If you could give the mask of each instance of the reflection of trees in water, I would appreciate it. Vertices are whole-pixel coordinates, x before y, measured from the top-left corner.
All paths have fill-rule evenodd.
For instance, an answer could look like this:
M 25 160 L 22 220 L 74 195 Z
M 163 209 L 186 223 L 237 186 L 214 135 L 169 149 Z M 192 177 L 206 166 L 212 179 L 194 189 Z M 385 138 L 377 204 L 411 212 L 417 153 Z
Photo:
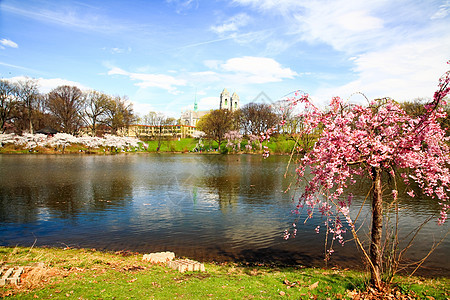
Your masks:
M 417 214 L 424 214 L 426 211 L 426 215 L 439 214 L 440 210 L 439 204 L 430 197 L 423 194 L 422 191 L 416 183 L 411 180 L 409 186 L 406 185 L 402 179 L 397 178 L 396 182 L 399 193 L 398 197 L 400 209 L 404 209 Z M 370 191 L 371 183 L 368 179 L 356 178 L 357 183 L 347 189 L 347 193 L 352 193 L 357 201 L 355 204 L 359 203 L 358 199 L 363 200 Z M 394 183 L 391 178 L 390 180 L 384 180 L 389 183 L 383 187 L 383 199 L 387 199 L 385 205 L 389 206 L 392 201 L 392 190 L 394 186 Z M 413 190 L 415 195 L 414 199 L 405 193 L 410 190 Z M 368 206 L 370 203 L 371 197 L 370 195 L 366 202 Z
M 84 181 L 75 180 L 71 183 L 58 184 L 56 183 L 42 183 L 38 186 L 30 185 L 7 187 L 3 186 L 0 190 L 0 222 L 14 222 L 21 223 L 36 222 L 41 218 L 40 214 L 45 210 L 54 217 L 66 219 L 71 219 L 81 213 L 104 211 L 112 206 L 124 206 L 131 200 L 132 192 L 132 186 L 131 181 L 122 176 L 100 180 Z
M 227 213 L 229 209 L 234 210 L 237 208 L 239 191 L 240 188 L 239 183 L 240 174 L 236 171 L 240 169 L 240 161 L 233 155 L 205 155 L 200 158 L 201 159 L 198 185 L 204 188 L 209 189 L 211 194 L 217 194 L 218 196 L 219 206 L 222 212 Z
M 16 187 L 7 189 L 3 187 L 0 190 L 0 222 L 18 222 L 23 223 L 28 222 L 32 222 L 36 221 L 39 210 L 36 199 L 37 199 L 38 192 L 30 187 Z
M 248 204 L 260 205 L 273 202 L 273 197 L 277 198 L 281 196 L 287 180 L 283 180 L 283 176 L 287 161 L 284 157 L 276 157 L 265 160 L 260 156 L 250 155 L 213 155 L 202 160 L 203 173 L 200 177 L 199 185 L 206 188 L 210 189 L 212 193 L 216 193 L 219 197 L 219 206 L 223 212 L 227 212 L 230 208 L 234 211 L 237 207 L 240 200 Z
M 211 190 L 211 193 L 218 195 L 219 206 L 222 212 L 227 213 L 230 209 L 234 211 L 237 208 L 239 195 L 239 177 L 235 176 L 209 176 L 203 177 L 202 186 L 206 188 Z
M 125 177 L 119 178 L 113 178 L 106 182 L 99 184 L 92 185 L 92 197 L 91 195 L 92 202 L 89 206 L 91 211 L 101 211 L 105 210 L 109 207 L 114 206 L 124 206 L 132 201 L 132 193 L 133 189 L 131 180 L 130 180 Z

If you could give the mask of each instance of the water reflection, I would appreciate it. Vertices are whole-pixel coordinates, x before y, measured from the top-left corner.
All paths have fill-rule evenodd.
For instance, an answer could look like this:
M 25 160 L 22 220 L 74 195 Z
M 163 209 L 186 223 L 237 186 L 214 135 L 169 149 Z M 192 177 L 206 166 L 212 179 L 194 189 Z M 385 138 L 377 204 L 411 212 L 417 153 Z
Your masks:
M 37 245 L 66 245 L 115 250 L 125 249 L 145 252 L 171 250 L 181 255 L 203 260 L 238 260 L 252 262 L 271 262 L 323 266 L 323 235 L 315 234 L 313 228 L 323 223 L 319 215 L 300 227 L 296 240 L 283 241 L 282 233 L 294 219 L 290 212 L 294 205 L 291 191 L 284 193 L 295 178 L 291 176 L 284 177 L 289 157 L 273 156 L 266 160 L 259 156 L 245 155 L 194 155 L 152 154 L 145 155 L 90 156 L 2 155 L 0 161 L 0 245 L 31 245 L 37 238 Z M 401 207 L 401 225 L 407 228 L 418 225 L 421 219 L 438 212 L 439 207 L 424 198 L 413 198 L 405 197 Z M 448 230 L 448 224 L 438 230 L 433 222 L 426 226 L 411 254 L 411 258 L 421 258 L 442 230 Z M 360 265 L 360 258 L 353 243 L 348 243 L 345 247 L 338 249 L 332 263 L 344 266 L 355 267 Z M 450 266 L 445 257 L 450 245 L 447 240 L 431 257 L 426 266 L 441 274 L 450 274 Z M 350 190 L 355 196 L 354 205 L 362 204 L 370 186 L 368 182 L 361 180 Z M 368 202 L 364 207 L 358 224 L 362 224 L 365 217 L 369 218 L 370 208 Z M 291 165 L 288 175 L 292 174 L 295 166 Z M 363 226 L 362 235 L 367 228 Z
M 132 170 L 123 168 L 113 171 L 113 167 L 109 164 L 94 165 L 90 157 L 85 158 L 80 161 L 79 157 L 70 156 L 58 157 L 48 157 L 14 156 L 10 157 L 0 157 L 1 166 L 0 170 L 2 175 L 0 190 L 0 221 L 8 223 L 32 223 L 49 217 L 67 219 L 76 219 L 81 213 L 98 212 L 103 211 L 111 207 L 124 206 L 132 200 L 132 183 L 129 176 Z

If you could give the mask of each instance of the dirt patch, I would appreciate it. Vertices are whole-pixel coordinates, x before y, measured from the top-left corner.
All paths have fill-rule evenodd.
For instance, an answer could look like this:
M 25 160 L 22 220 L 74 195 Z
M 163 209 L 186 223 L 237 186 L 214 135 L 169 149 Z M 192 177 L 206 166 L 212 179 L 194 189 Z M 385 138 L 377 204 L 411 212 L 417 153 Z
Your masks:
M 381 291 L 376 290 L 370 287 L 366 291 L 362 292 L 358 292 L 354 291 L 349 292 L 348 295 L 350 297 L 354 300 L 377 300 L 381 299 L 392 300 L 413 300 L 419 298 L 415 295 L 407 295 L 402 293 L 397 287 L 389 288 L 385 288 Z
M 20 284 L 16 285 L 12 284 L 5 286 L 0 291 L 0 297 L 4 297 L 13 295 L 20 292 L 20 293 L 34 290 L 42 287 L 52 282 L 53 280 L 68 276 L 69 271 L 56 268 L 49 268 L 41 265 L 33 267 L 24 267 L 24 271 L 20 278 Z

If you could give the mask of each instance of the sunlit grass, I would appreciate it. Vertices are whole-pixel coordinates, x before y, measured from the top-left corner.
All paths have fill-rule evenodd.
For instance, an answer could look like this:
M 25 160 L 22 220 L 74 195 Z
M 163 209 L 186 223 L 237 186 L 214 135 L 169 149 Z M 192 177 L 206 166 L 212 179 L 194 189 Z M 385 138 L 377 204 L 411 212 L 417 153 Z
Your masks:
M 0 252 L 0 262 L 10 266 L 27 266 L 22 282 L 18 287 L 8 285 L 0 288 L 0 295 L 18 299 L 65 299 L 69 297 L 75 299 L 88 299 L 107 298 L 126 299 L 130 298 L 141 299 L 248 299 L 252 298 L 263 299 L 283 298 L 302 299 L 350 299 L 356 291 L 365 289 L 367 278 L 364 273 L 349 270 L 302 268 L 284 268 L 260 266 L 255 267 L 243 266 L 234 263 L 220 264 L 205 264 L 206 272 L 194 272 L 180 273 L 161 265 L 155 265 L 142 261 L 142 254 L 124 252 L 108 253 L 85 249 L 19 248 L 1 247 Z M 447 299 L 450 280 L 444 279 L 399 278 L 398 283 L 404 293 L 414 293 L 421 298 L 432 297 L 436 299 Z

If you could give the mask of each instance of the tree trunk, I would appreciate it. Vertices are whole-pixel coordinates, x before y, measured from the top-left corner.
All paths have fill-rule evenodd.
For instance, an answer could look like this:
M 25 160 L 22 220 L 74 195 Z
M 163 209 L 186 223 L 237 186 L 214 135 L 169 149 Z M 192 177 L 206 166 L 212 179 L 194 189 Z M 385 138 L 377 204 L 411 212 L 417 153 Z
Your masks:
M 97 121 L 93 120 L 92 125 L 92 136 L 96 137 L 97 136 L 96 127 L 96 122 Z
M 33 134 L 34 133 L 32 121 L 32 116 L 31 111 L 28 115 L 29 119 L 29 128 L 30 134 Z
M 162 131 L 162 125 L 160 125 L 159 128 L 158 143 L 158 145 L 156 151 L 159 152 L 161 147 Z
M 377 288 L 381 288 L 382 257 L 382 227 L 383 217 L 382 196 L 381 173 L 381 169 L 373 167 L 372 169 L 373 183 L 374 187 L 373 188 L 372 211 L 372 226 L 371 233 L 370 256 L 371 261 L 373 266 L 371 268 L 371 284 Z

